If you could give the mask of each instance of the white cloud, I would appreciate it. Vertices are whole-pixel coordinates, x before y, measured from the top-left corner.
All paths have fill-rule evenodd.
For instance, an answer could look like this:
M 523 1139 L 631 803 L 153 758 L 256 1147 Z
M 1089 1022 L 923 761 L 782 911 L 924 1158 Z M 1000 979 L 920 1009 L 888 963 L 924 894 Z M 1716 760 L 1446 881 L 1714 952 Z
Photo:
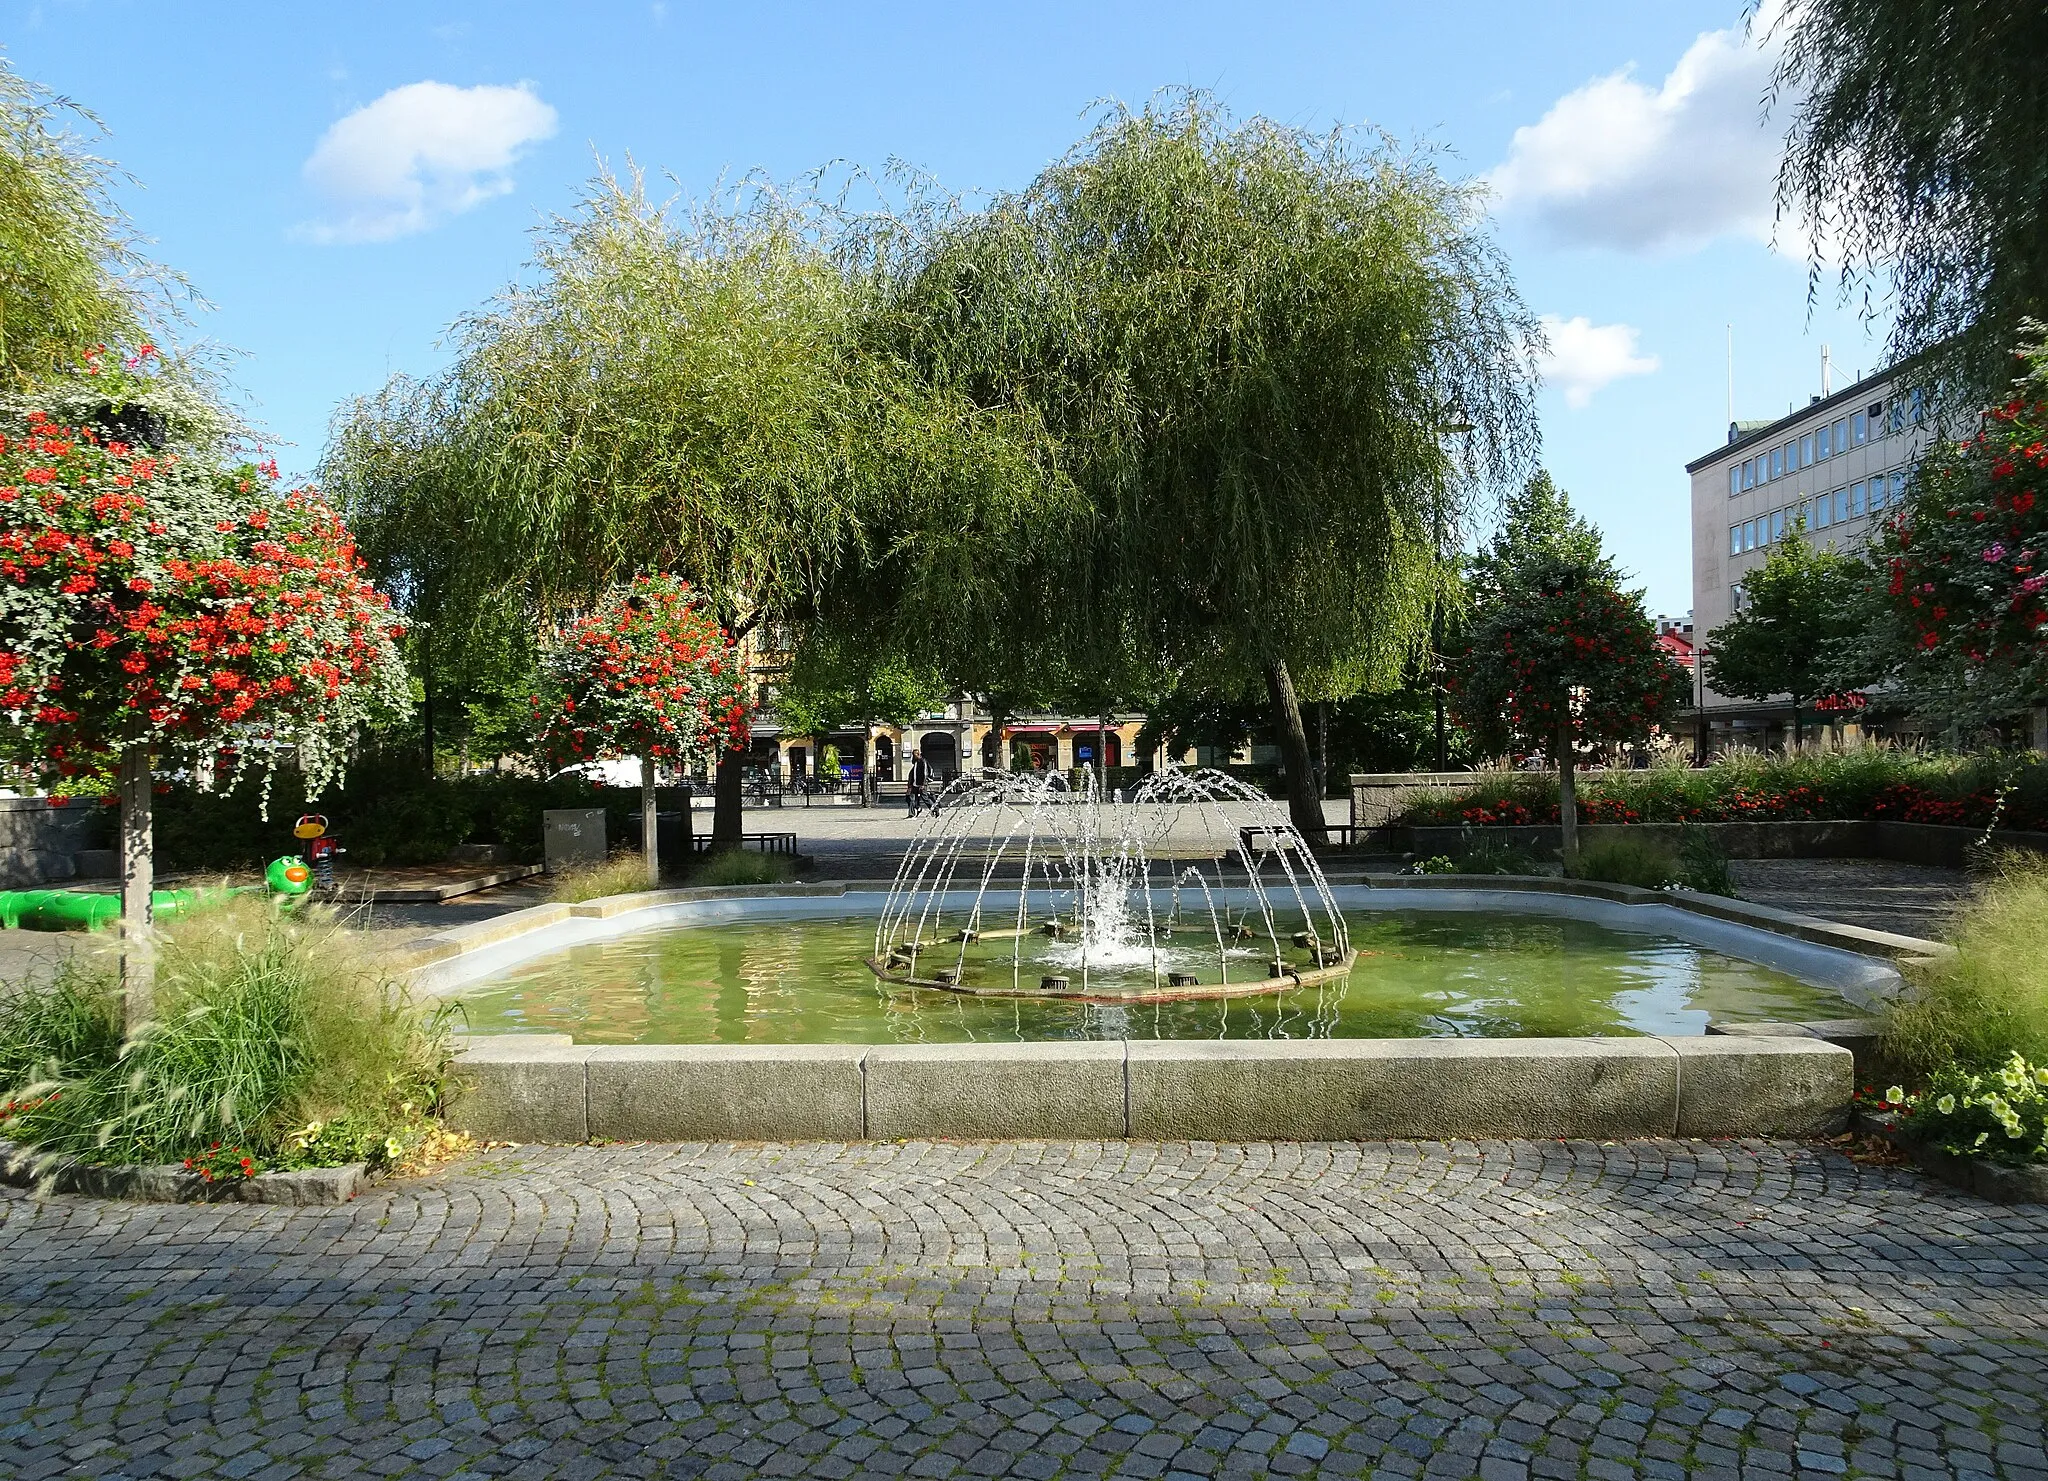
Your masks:
M 459 87 L 428 80 L 397 87 L 333 124 L 322 137 L 301 171 L 308 184 L 329 202 L 329 215 L 300 229 L 306 238 L 325 243 L 383 241 L 425 230 L 513 188 L 509 170 L 526 146 L 554 134 L 557 114 L 526 85 Z
M 1779 44 L 1772 31 L 1781 7 L 1768 3 L 1747 32 L 1741 26 L 1700 34 L 1655 88 L 1636 80 L 1630 67 L 1588 83 L 1560 98 L 1538 122 L 1515 131 L 1508 155 L 1487 177 L 1499 205 L 1507 211 L 1527 214 L 1563 243 L 1641 251 L 1689 248 L 1728 234 L 1769 241 L 1772 229 L 1774 184 L 1788 110 L 1781 102 L 1770 121 L 1763 116 L 1764 97 Z
M 1566 319 L 1546 314 L 1540 320 L 1549 346 L 1538 366 L 1545 381 L 1563 390 L 1568 407 L 1583 410 L 1597 391 L 1619 378 L 1654 373 L 1661 364 L 1658 356 L 1638 354 L 1638 329 L 1628 324 L 1593 325 L 1585 315 Z

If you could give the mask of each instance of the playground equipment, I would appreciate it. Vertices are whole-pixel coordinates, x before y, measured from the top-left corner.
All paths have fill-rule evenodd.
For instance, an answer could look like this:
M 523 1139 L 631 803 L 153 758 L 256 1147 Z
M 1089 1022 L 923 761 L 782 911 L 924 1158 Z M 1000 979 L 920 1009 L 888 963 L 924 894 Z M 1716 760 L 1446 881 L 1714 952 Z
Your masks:
M 21 891 L 0 891 L 0 927 L 47 931 L 96 930 L 118 921 L 122 910 L 119 893 L 40 889 Z M 160 922 L 218 907 L 237 895 L 268 894 L 281 906 L 291 906 L 311 891 L 313 870 L 299 857 L 278 857 L 266 867 L 264 884 L 239 887 L 159 890 L 152 893 L 153 918 Z
M 327 831 L 329 824 L 325 815 L 309 814 L 298 818 L 293 835 L 306 843 L 303 857 L 312 868 L 320 889 L 331 892 L 335 886 L 335 854 L 346 852 Z

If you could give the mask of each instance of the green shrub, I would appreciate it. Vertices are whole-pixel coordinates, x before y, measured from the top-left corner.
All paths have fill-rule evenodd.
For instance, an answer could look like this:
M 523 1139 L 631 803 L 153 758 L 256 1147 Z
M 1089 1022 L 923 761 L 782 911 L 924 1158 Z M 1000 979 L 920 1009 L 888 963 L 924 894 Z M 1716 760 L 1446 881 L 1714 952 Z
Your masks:
M 1566 877 L 1631 885 L 1649 889 L 1660 889 L 1680 883 L 1683 870 L 1677 851 L 1658 839 L 1630 834 L 1592 838 L 1581 844 L 1575 857 L 1565 860 Z
M 1686 888 L 1699 893 L 1735 898 L 1739 897 L 1727 857 L 1711 833 L 1695 824 L 1682 828 L 1678 852 L 1680 871 L 1679 882 Z
M 1908 1136 L 1953 1154 L 2018 1164 L 2048 1161 L 2048 1066 L 2031 1064 L 2016 1052 L 1999 1068 L 1981 1073 L 1953 1065 L 1934 1070 L 1924 1091 L 1911 1096 L 1894 1086 L 1884 1101 L 1898 1112 L 1900 1129 Z
M 1950 1065 L 1972 1072 L 1992 1071 L 2016 1052 L 2034 1064 L 2048 1063 L 2048 900 L 2048 860 L 2031 854 L 2006 854 L 1957 918 L 1952 934 L 1955 954 L 1909 969 L 1910 989 L 1893 1002 L 1886 1015 L 1885 1052 L 1903 1073 L 1921 1080 Z
M 576 866 L 556 872 L 550 876 L 549 898 L 555 902 L 572 903 L 647 890 L 645 862 L 641 853 L 616 853 L 600 864 Z
M 76 959 L 51 981 L 18 984 L 0 991 L 0 1065 L 9 1088 L 0 1097 L 0 1134 L 44 1151 L 110 1162 L 164 1162 L 232 1146 L 261 1161 L 289 1160 L 293 1141 L 316 1122 L 360 1128 L 350 1147 L 397 1137 L 437 1105 L 449 1057 L 446 1010 L 416 1007 L 361 943 L 326 911 L 280 916 L 261 903 L 243 900 L 172 924 L 163 934 L 157 985 L 158 1017 L 125 1042 L 115 1030 L 119 1002 L 111 978 Z M 341 1160 L 339 1143 L 314 1133 L 297 1157 L 327 1153 Z
M 300 812 L 321 812 L 346 851 L 343 864 L 370 868 L 439 862 L 463 843 L 501 844 L 520 862 L 538 861 L 542 853 L 542 813 L 549 808 L 600 807 L 606 812 L 608 838 L 622 839 L 641 802 L 638 788 L 598 787 L 579 775 L 547 779 L 487 772 L 458 777 L 428 777 L 416 754 L 376 751 L 356 762 L 343 781 L 316 800 L 307 799 L 302 779 L 287 767 L 274 777 L 266 821 L 259 789 L 253 781 L 231 789 L 202 791 L 191 778 L 174 781 L 155 808 L 156 859 L 166 872 L 250 870 L 301 847 L 290 828 Z M 661 789 L 664 811 L 680 806 L 677 790 Z
M 1485 876 L 1517 876 L 1540 875 L 1548 872 L 1531 851 L 1485 837 L 1469 828 L 1461 841 L 1463 845 L 1457 855 L 1436 857 L 1418 862 L 1412 869 L 1417 874 L 1447 874 Z
M 739 849 L 722 849 L 705 855 L 691 872 L 689 883 L 695 886 L 729 886 L 785 883 L 794 878 L 795 869 L 786 857 Z

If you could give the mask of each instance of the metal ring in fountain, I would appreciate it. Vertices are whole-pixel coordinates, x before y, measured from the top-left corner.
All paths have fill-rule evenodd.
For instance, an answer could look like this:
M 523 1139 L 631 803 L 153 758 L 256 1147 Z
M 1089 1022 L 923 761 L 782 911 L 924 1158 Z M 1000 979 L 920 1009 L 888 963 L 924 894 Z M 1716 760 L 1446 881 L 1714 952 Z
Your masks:
M 902 860 L 878 923 L 869 967 L 885 984 L 981 997 L 1022 997 L 1126 1005 L 1248 997 L 1341 982 L 1355 963 L 1345 923 L 1316 860 L 1278 805 L 1260 789 L 1219 771 L 1171 767 L 1146 778 L 1125 798 L 1100 796 L 1091 772 L 1077 788 L 1062 774 L 981 773 L 952 783 Z M 1255 974 L 1232 981 L 1232 963 Z

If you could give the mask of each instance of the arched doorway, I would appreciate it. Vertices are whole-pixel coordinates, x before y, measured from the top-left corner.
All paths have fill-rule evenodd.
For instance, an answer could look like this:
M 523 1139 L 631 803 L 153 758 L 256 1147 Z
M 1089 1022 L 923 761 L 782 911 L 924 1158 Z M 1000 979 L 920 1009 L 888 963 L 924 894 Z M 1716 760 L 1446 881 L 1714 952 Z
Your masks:
M 887 781 L 894 780 L 895 760 L 895 745 L 891 737 L 884 735 L 876 737 L 874 744 L 874 766 L 877 780 Z
M 937 777 L 950 778 L 958 774 L 959 768 L 956 740 L 950 732 L 932 731 L 925 734 L 919 741 L 918 749 L 931 772 Z

